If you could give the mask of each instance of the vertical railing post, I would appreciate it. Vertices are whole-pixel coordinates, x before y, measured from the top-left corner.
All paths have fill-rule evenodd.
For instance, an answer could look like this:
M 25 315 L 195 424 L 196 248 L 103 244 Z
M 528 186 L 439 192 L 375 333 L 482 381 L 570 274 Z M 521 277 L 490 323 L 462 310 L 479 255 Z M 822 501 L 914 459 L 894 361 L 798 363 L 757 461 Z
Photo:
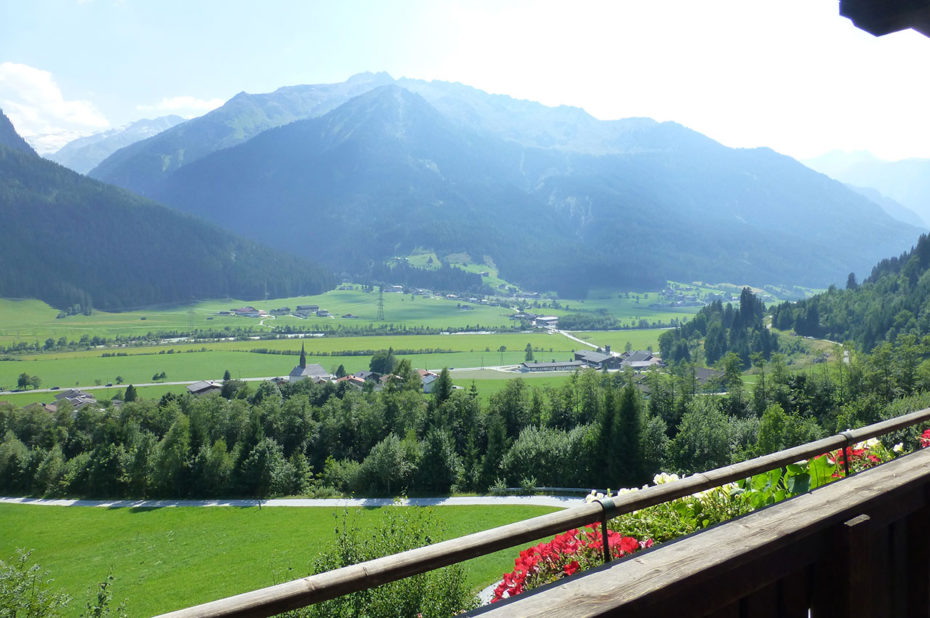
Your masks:
M 853 437 L 850 429 L 840 433 L 845 439 L 845 444 L 842 451 L 844 468 L 844 478 L 849 478 L 849 452 Z
M 609 546 L 607 522 L 608 522 L 608 508 L 613 508 L 613 501 L 609 498 L 596 501 L 602 506 L 601 517 L 601 529 L 603 549 L 603 557 L 604 563 L 609 563 L 611 560 L 611 555 Z

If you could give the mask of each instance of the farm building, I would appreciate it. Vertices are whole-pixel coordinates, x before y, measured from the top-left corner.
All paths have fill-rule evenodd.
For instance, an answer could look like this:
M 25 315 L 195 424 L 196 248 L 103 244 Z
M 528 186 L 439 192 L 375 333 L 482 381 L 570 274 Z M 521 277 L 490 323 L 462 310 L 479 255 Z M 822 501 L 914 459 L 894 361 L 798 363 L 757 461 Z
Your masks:
M 527 372 L 558 371 L 574 371 L 584 367 L 584 363 L 577 360 L 572 361 L 530 362 L 524 362 L 520 367 L 520 371 Z
M 195 382 L 186 386 L 187 391 L 192 395 L 199 396 L 214 392 L 218 392 L 222 390 L 222 383 L 217 381 L 209 380 L 211 381 L 201 381 Z
M 581 350 L 574 353 L 575 360 L 580 361 L 589 367 L 597 369 L 619 369 L 621 366 L 622 358 L 613 356 L 610 354 L 592 350 Z

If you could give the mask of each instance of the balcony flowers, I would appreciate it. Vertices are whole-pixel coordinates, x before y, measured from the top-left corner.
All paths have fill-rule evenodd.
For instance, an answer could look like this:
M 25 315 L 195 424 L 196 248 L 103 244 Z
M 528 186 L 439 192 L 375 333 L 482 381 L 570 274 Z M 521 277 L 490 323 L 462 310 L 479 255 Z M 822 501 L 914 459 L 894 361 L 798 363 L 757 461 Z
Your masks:
M 556 536 L 549 543 L 542 543 L 521 551 L 515 562 L 513 571 L 505 574 L 494 592 L 491 603 L 521 594 L 523 592 L 574 574 L 580 571 L 602 563 L 604 543 L 598 523 L 581 528 L 573 529 Z M 612 557 L 619 558 L 651 546 L 652 539 L 641 541 L 608 529 L 607 544 Z

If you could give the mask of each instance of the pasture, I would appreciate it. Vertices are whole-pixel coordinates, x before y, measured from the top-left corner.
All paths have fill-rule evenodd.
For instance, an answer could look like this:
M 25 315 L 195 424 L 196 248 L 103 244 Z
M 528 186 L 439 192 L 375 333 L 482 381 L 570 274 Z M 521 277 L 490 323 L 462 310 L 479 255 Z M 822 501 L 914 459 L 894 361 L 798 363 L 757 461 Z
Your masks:
M 111 572 L 116 577 L 112 588 L 114 607 L 125 599 L 129 616 L 153 615 L 305 576 L 317 553 L 335 541 L 334 533 L 343 508 L 257 508 L 195 507 L 150 509 L 78 507 L 56 507 L 0 504 L 0 559 L 14 558 L 16 548 L 33 549 L 32 559 L 50 572 L 55 584 L 73 597 L 68 614 L 79 615 L 95 586 Z M 436 540 L 455 537 L 552 512 L 555 508 L 519 506 L 435 507 L 435 516 L 442 526 Z M 468 585 L 476 591 L 500 578 L 501 574 L 512 569 L 519 546 L 465 562 Z M 385 508 L 358 509 L 360 529 L 371 531 Z
M 526 344 L 532 345 L 536 360 L 571 359 L 573 350 L 583 348 L 582 344 L 561 335 L 533 331 L 524 333 L 350 337 L 231 341 L 97 349 L 22 355 L 0 360 L 0 387 L 13 389 L 21 372 L 41 377 L 43 388 L 103 385 L 116 382 L 118 375 L 125 384 L 149 384 L 155 373 L 165 372 L 167 382 L 221 379 L 227 369 L 233 378 L 270 377 L 286 375 L 297 363 L 301 345 L 305 346 L 309 363 L 318 363 L 333 373 L 340 364 L 350 373 L 368 368 L 371 351 L 394 347 L 399 358 L 408 358 L 414 367 L 436 370 L 446 367 L 486 367 L 518 364 L 524 361 Z M 583 332 L 576 335 L 597 345 L 609 344 L 619 352 L 629 340 L 635 349 L 643 349 L 651 345 L 655 350 L 660 329 Z M 260 348 L 291 353 L 289 354 L 263 354 L 252 351 Z M 405 354 L 403 350 L 442 350 L 426 353 Z

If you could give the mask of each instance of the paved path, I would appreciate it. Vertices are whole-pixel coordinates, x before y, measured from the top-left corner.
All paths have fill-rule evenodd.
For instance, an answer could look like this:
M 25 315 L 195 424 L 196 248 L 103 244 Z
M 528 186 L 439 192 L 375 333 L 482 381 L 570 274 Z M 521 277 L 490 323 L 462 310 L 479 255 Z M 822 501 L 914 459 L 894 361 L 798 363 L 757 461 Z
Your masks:
M 111 508 L 213 507 L 328 507 L 333 508 L 356 507 L 413 506 L 492 506 L 503 505 L 544 506 L 562 508 L 568 508 L 584 504 L 584 498 L 574 497 L 548 496 L 464 496 L 460 497 L 410 498 L 395 501 L 390 498 L 364 498 L 350 499 L 340 498 L 318 499 L 289 498 L 285 499 L 272 499 L 260 501 L 252 499 L 206 500 L 105 500 L 49 499 L 14 497 L 0 497 L 0 503 L 9 504 L 23 504 L 49 506 L 77 506 Z
M 561 330 L 555 330 L 555 332 L 560 334 L 572 340 L 595 349 L 599 347 L 597 345 L 581 339 L 573 335 L 567 331 Z

